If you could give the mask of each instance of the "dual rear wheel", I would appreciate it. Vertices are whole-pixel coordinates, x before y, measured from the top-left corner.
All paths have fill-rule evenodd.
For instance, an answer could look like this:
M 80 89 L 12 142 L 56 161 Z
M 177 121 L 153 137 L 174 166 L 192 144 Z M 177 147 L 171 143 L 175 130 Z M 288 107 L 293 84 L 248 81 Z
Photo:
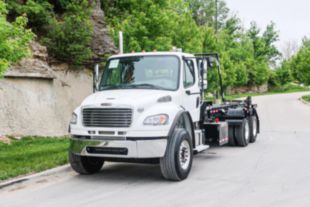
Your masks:
M 240 125 L 232 126 L 229 127 L 229 143 L 231 146 L 235 146 L 246 147 L 249 143 L 253 143 L 257 141 L 256 140 L 258 132 L 258 121 L 256 116 L 254 114 L 253 116 L 249 116 L 248 118 L 243 119 L 241 124 Z

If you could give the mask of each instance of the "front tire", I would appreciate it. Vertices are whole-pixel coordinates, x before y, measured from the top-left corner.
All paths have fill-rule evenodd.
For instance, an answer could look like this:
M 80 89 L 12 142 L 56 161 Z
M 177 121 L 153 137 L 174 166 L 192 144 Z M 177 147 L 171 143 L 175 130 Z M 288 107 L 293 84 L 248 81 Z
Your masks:
M 160 159 L 160 166 L 161 172 L 164 178 L 170 180 L 175 181 L 179 181 L 183 180 L 187 178 L 191 170 L 193 157 L 193 152 L 192 141 L 190 136 L 186 130 L 181 128 L 176 128 L 173 133 L 171 137 L 169 138 L 167 147 L 166 152 L 164 157 Z
M 100 171 L 104 163 L 104 160 L 99 158 L 94 157 L 90 157 L 77 155 L 71 152 L 69 152 L 69 161 L 71 166 L 73 170 L 80 174 L 86 175 L 87 174 L 93 174 Z

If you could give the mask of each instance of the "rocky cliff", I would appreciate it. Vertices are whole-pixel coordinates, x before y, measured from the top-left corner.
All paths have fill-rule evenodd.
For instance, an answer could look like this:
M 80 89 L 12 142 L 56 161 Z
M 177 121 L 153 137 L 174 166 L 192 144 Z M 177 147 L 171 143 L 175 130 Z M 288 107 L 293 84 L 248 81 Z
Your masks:
M 91 18 L 92 22 L 94 26 L 93 39 L 91 43 L 91 47 L 93 52 L 95 56 L 94 58 L 98 58 L 102 57 L 107 54 L 114 54 L 118 52 L 108 32 L 107 26 L 104 19 L 104 13 L 101 8 L 101 5 L 100 0 L 96 0 L 93 5 L 93 8 Z

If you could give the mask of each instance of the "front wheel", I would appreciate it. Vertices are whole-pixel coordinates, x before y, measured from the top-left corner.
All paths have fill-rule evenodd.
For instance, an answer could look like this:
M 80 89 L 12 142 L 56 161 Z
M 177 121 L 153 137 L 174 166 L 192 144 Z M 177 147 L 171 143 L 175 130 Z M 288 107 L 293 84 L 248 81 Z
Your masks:
M 94 157 L 90 157 L 77 155 L 71 152 L 69 152 L 69 161 L 71 166 L 73 170 L 80 174 L 92 174 L 98 172 L 102 167 L 104 163 L 104 160 L 100 158 Z
M 179 181 L 183 180 L 187 178 L 191 170 L 192 163 L 193 157 L 193 151 L 192 142 L 190 137 L 188 133 L 185 129 L 176 128 L 174 132 L 171 137 L 169 137 L 168 143 L 165 155 L 164 157 L 160 159 L 160 164 L 161 172 L 164 178 L 175 181 Z

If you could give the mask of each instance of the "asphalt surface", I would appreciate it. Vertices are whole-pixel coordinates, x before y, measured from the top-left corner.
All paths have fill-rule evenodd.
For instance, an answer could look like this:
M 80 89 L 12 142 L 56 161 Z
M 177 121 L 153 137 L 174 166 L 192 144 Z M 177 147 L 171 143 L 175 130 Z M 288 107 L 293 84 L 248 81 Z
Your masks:
M 59 207 L 64 206 L 68 207 L 105 206 L 147 207 L 160 206 L 177 207 L 193 206 L 224 207 L 222 206 L 270 207 L 284 206 L 297 207 L 310 207 L 310 105 L 305 105 L 298 100 L 303 93 L 257 97 L 253 100 L 259 104 L 259 112 L 261 119 L 261 131 L 257 143 L 250 145 L 246 148 L 231 147 L 213 148 L 195 157 L 192 170 L 188 179 L 182 182 L 168 182 L 161 178 L 159 167 L 155 166 L 128 164 L 107 164 L 100 173 L 90 176 L 80 176 L 70 170 L 39 178 L 26 182 L 14 185 L 0 190 L 0 207 L 26 206 L 33 207 Z

